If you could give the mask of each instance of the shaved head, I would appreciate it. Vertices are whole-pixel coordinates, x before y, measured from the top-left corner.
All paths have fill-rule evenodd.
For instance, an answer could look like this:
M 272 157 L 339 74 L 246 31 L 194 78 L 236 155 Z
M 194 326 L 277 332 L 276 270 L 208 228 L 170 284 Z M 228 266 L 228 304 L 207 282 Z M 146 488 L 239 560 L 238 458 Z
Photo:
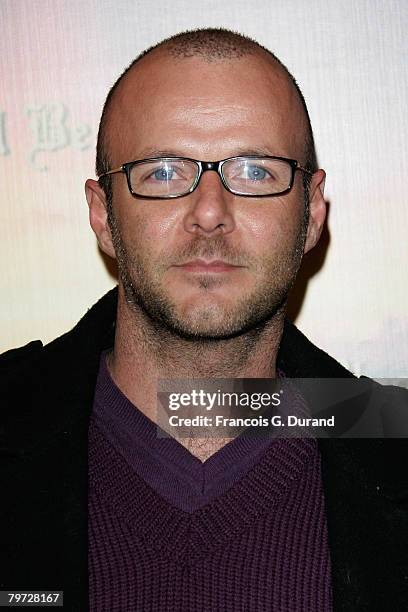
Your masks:
M 302 118 L 302 144 L 301 160 L 302 165 L 313 173 L 317 170 L 317 162 L 312 129 L 305 101 L 301 91 L 294 78 L 288 70 L 273 53 L 249 37 L 224 29 L 200 29 L 180 33 L 164 40 L 149 48 L 136 57 L 117 80 L 109 92 L 105 102 L 99 127 L 97 143 L 96 172 L 98 176 L 111 169 L 113 161 L 111 156 L 113 127 L 115 119 L 115 100 L 130 74 L 134 72 L 138 66 L 148 59 L 158 59 L 164 55 L 177 61 L 190 58 L 198 58 L 207 63 L 212 63 L 239 60 L 249 56 L 253 56 L 269 60 L 272 72 L 279 73 L 287 82 L 293 90 L 298 101 L 300 114 Z M 112 188 L 110 175 L 98 179 L 106 194 L 109 214 L 112 215 Z M 308 175 L 304 173 L 303 178 L 305 193 L 305 220 L 308 212 L 308 193 L 309 179 Z

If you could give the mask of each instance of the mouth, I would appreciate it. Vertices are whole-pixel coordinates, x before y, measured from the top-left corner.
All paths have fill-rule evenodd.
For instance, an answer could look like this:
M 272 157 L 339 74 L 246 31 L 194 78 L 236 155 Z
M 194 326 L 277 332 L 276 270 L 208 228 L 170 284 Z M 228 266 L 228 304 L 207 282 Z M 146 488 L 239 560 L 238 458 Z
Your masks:
M 206 261 L 201 259 L 197 259 L 185 263 L 181 265 L 173 266 L 175 267 L 188 272 L 207 273 L 215 273 L 230 272 L 238 270 L 243 268 L 243 266 L 238 266 L 230 264 L 221 260 Z

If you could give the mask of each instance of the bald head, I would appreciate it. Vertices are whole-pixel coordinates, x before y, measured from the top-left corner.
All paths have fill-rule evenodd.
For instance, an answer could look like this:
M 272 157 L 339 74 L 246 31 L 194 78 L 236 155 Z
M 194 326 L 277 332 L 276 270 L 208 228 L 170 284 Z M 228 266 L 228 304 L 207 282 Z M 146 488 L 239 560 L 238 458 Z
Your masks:
M 112 152 L 120 118 L 120 109 L 123 118 L 123 99 L 138 90 L 143 93 L 147 72 L 151 74 L 157 64 L 163 63 L 163 58 L 176 64 L 185 61 L 197 59 L 196 67 L 204 73 L 206 64 L 214 69 L 217 64 L 234 63 L 252 59 L 266 67 L 275 83 L 271 89 L 279 88 L 278 95 L 285 90 L 286 96 L 281 102 L 282 112 L 296 113 L 302 146 L 300 157 L 301 163 L 313 173 L 317 168 L 317 163 L 312 131 L 306 105 L 302 94 L 295 80 L 286 68 L 274 54 L 250 38 L 225 29 L 203 29 L 181 33 L 164 40 L 140 54 L 121 75 L 109 92 L 104 107 L 99 128 L 97 147 L 96 170 L 97 176 L 112 168 Z M 100 181 L 108 195 L 108 203 L 111 199 L 110 177 L 106 177 Z M 292 97 L 291 108 L 286 107 L 288 96 Z M 156 101 L 150 100 L 152 104 Z M 134 100 L 130 103 L 134 105 Z

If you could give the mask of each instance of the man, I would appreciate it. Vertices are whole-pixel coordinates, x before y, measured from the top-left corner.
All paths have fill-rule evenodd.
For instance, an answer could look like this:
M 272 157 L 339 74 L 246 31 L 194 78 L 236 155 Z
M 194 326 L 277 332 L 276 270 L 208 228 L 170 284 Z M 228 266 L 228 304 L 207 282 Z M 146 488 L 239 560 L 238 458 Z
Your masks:
M 96 304 L 72 331 L 44 347 L 37 341 L 3 356 L 6 403 L 3 419 L 4 480 L 8 501 L 5 518 L 3 589 L 63 589 L 66 610 L 403 610 L 408 603 L 406 480 L 400 461 L 404 454 L 404 444 L 382 440 L 234 439 L 209 438 L 199 442 L 156 437 L 157 382 L 161 379 L 212 378 L 353 378 L 352 374 L 306 339 L 285 317 L 286 301 L 304 254 L 317 244 L 325 221 L 324 171 L 317 167 L 311 128 L 304 100 L 293 78 L 279 60 L 255 42 L 226 30 L 204 30 L 180 34 L 148 50 L 129 67 L 110 91 L 101 119 L 97 151 L 97 180 L 85 182 L 91 223 L 101 249 L 118 262 L 119 287 Z

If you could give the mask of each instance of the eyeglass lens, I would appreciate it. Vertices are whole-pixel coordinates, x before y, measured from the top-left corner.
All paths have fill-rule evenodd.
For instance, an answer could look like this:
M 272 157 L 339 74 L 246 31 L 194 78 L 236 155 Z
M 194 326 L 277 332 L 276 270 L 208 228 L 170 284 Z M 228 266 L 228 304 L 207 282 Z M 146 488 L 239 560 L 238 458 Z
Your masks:
M 130 179 L 132 191 L 140 196 L 158 197 L 175 196 L 188 193 L 196 181 L 199 171 L 199 165 L 193 161 L 185 159 L 169 159 L 164 158 L 151 161 L 141 162 L 132 166 L 130 172 Z M 288 162 L 276 159 L 260 158 L 255 159 L 247 158 L 239 158 L 226 161 L 222 166 L 222 172 L 225 183 L 233 191 L 243 195 L 271 195 L 284 191 L 290 186 L 292 170 L 291 166 Z
M 223 166 L 223 172 L 225 181 L 231 189 L 242 194 L 249 195 L 265 195 L 278 193 L 285 190 L 289 187 L 291 180 L 292 169 L 289 163 L 282 160 L 272 159 L 250 159 L 245 159 L 227 160 Z
M 133 165 L 130 171 L 130 181 L 133 192 L 143 196 L 160 197 L 179 195 L 189 192 L 195 181 L 199 171 L 198 165 L 192 161 L 188 160 L 168 159 L 154 160 L 156 161 L 143 162 Z

